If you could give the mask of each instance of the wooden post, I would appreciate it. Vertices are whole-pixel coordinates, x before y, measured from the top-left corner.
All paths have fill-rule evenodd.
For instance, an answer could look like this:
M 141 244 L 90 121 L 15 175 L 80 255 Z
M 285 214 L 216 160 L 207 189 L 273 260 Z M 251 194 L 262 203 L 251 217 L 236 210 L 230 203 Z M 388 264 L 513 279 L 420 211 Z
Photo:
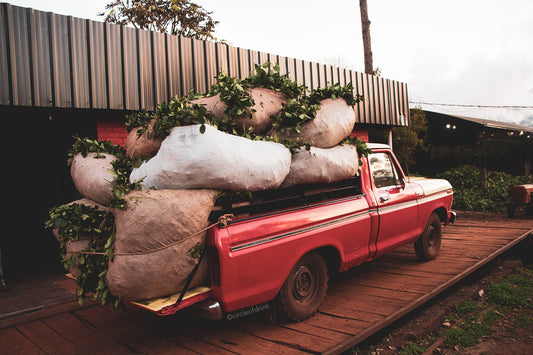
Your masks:
M 360 10 L 362 29 L 363 44 L 364 48 L 364 52 L 365 74 L 373 74 L 373 62 L 371 46 L 370 27 L 370 22 L 368 18 L 367 1 L 365 0 L 360 0 Z

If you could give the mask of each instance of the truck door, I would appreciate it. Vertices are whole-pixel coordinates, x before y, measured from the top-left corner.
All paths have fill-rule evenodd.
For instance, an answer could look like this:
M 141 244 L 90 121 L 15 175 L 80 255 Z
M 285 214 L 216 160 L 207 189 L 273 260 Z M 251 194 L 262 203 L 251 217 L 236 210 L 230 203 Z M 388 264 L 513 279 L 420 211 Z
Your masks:
M 389 152 L 379 152 L 369 155 L 369 166 L 374 189 L 379 218 L 379 229 L 376 244 L 377 252 L 376 257 L 385 253 L 395 248 L 413 238 L 417 224 L 418 214 L 417 194 L 410 184 L 406 184 L 405 179 L 395 161 Z

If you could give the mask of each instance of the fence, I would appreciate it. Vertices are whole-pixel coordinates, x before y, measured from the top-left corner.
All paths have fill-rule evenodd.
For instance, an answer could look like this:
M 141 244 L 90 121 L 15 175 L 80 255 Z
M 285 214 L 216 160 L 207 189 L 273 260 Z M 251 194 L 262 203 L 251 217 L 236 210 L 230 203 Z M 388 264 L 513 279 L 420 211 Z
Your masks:
M 279 64 L 282 73 L 311 89 L 323 87 L 328 83 L 353 84 L 356 93 L 363 96 L 365 100 L 357 106 L 358 123 L 397 126 L 408 126 L 409 118 L 407 84 L 332 66 L 235 47 L 224 44 L 147 31 L 14 6 L 6 3 L 0 3 L 0 14 L 2 21 L 0 32 L 0 105 L 70 108 L 126 110 L 152 109 L 160 102 L 167 101 L 174 95 L 182 96 L 191 90 L 203 93 L 209 89 L 219 71 L 224 70 L 232 76 L 242 78 L 248 76 L 256 64 L 268 62 Z

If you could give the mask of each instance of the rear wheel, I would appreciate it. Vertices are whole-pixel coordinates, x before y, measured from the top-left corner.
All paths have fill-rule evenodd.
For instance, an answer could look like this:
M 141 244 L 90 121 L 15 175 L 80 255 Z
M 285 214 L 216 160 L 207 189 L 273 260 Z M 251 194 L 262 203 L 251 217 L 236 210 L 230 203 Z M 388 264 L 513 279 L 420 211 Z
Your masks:
M 326 264 L 321 254 L 317 252 L 312 252 L 303 256 L 294 266 L 275 299 L 276 307 L 280 320 L 291 321 L 301 321 L 310 317 L 316 313 L 326 294 L 328 279 Z
M 414 244 L 415 251 L 419 259 L 423 261 L 429 261 L 435 259 L 439 252 L 441 244 L 442 234 L 442 225 L 439 216 L 434 213 L 429 217 L 427 224 L 423 233 L 420 237 Z

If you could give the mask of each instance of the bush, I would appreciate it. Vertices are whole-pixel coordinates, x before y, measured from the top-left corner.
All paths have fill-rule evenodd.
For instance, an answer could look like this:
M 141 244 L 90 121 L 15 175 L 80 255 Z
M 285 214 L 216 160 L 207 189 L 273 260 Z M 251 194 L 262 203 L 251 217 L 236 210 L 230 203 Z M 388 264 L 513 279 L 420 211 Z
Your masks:
M 488 185 L 486 190 L 482 189 L 480 172 L 478 168 L 472 165 L 463 165 L 447 171 L 436 177 L 448 180 L 452 185 L 454 189 L 454 199 L 453 208 L 458 210 L 469 211 L 503 213 L 506 211 L 506 205 L 508 201 L 508 192 L 510 186 L 522 184 L 529 184 L 533 183 L 533 176 L 515 176 L 502 172 L 498 172 L 494 171 L 488 172 L 487 181 Z

